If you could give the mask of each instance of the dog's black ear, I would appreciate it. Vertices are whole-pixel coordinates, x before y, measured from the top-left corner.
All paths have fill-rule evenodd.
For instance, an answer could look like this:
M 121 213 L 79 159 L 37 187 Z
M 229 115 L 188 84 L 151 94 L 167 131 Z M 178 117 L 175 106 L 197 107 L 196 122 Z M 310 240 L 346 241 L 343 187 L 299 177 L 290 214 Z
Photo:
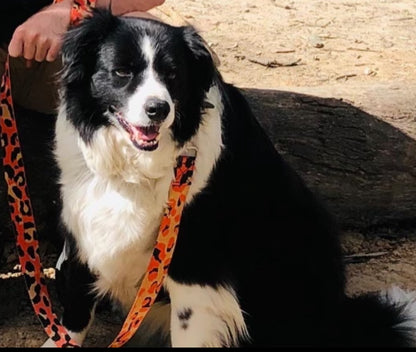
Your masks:
M 83 20 L 81 24 L 71 28 L 66 34 L 63 41 L 63 45 L 61 50 L 62 54 L 63 68 L 61 78 L 63 85 L 70 85 L 82 83 L 92 75 L 96 62 L 99 45 L 105 38 L 116 26 L 118 19 L 107 10 L 99 9 L 101 10 L 94 10 L 92 16 Z
M 182 28 L 183 32 L 183 36 L 188 49 L 191 51 L 191 55 L 192 59 L 190 68 L 192 72 L 193 79 L 197 81 L 198 86 L 202 86 L 206 92 L 210 87 L 214 78 L 216 70 L 215 65 L 207 44 L 204 40 L 196 31 L 192 26 L 186 26 Z

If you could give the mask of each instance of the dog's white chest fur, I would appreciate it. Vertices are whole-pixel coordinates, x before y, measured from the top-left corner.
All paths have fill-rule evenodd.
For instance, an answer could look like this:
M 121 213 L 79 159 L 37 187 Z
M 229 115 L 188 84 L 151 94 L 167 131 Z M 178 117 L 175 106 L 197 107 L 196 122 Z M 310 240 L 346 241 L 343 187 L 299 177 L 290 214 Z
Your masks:
M 56 155 L 61 171 L 63 206 L 62 214 L 64 223 L 75 238 L 80 258 L 98 277 L 95 287 L 97 294 L 109 293 L 128 307 L 134 299 L 139 281 L 144 273 L 154 245 L 167 198 L 176 158 L 181 151 L 176 149 L 168 134 L 161 138 L 159 149 L 150 153 L 139 153 L 130 143 L 129 139 L 115 127 L 104 127 L 99 130 L 91 143 L 86 145 L 66 118 L 62 108 L 57 121 Z M 214 87 L 207 96 L 217 108 L 207 112 L 204 121 L 190 144 L 200 150 L 196 160 L 196 169 L 187 202 L 204 187 L 222 148 L 220 119 L 222 107 L 218 91 Z M 213 147 L 206 148 L 207 144 Z
M 82 262 L 87 263 L 91 270 L 99 276 L 96 285 L 97 293 L 103 294 L 109 292 L 114 296 L 127 304 L 134 298 L 135 286 L 143 274 L 153 248 L 170 183 L 173 171 L 172 167 L 167 167 L 164 175 L 156 179 L 142 179 L 139 183 L 127 182 L 119 175 L 104 175 L 92 172 L 87 163 L 94 163 L 94 160 L 86 161 L 80 147 L 71 151 L 71 161 L 62 165 L 63 216 L 64 221 L 76 239 L 80 257 Z M 66 131 L 72 128 L 66 125 Z M 78 140 L 77 144 L 83 143 Z
M 134 298 L 132 287 L 136 286 L 139 279 L 143 274 L 153 248 L 165 202 L 165 195 L 168 191 L 169 183 L 169 177 L 154 182 L 154 185 L 142 185 L 138 186 L 133 184 L 113 185 L 101 180 L 94 180 L 89 184 L 84 184 L 77 193 L 85 191 L 84 196 L 77 194 L 81 207 L 72 210 L 72 216 L 78 219 L 79 232 L 80 253 L 93 271 L 100 273 L 96 286 L 100 293 L 109 291 L 126 304 Z

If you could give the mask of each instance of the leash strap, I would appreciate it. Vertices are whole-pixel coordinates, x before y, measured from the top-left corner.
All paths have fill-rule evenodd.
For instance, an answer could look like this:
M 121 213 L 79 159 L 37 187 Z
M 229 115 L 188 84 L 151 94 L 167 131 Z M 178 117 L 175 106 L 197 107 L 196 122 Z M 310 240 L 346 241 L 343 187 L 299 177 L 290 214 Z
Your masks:
M 2 156 L 4 171 L 4 177 L 7 185 L 10 213 L 17 239 L 17 249 L 22 272 L 24 276 L 27 289 L 33 307 L 46 333 L 55 343 L 59 347 L 77 347 L 76 343 L 71 339 L 66 330 L 60 323 L 53 310 L 40 260 L 38 237 L 26 180 L 26 176 L 12 101 L 9 61 L 9 57 L 7 57 L 4 74 L 2 78 L 0 90 L 0 119 Z
M 19 260 L 27 289 L 33 308 L 46 333 L 55 343 L 57 347 L 80 347 L 77 343 L 71 338 L 53 311 L 39 255 L 39 249 L 38 236 L 27 184 L 26 175 L 17 127 L 13 105 L 9 56 L 7 56 L 4 75 L 1 79 L 0 92 L 0 137 L 5 180 L 7 185 L 10 214 L 16 236 L 16 243 Z
M 195 165 L 195 157 L 182 155 L 178 159 L 175 169 L 175 178 L 171 185 L 169 193 L 168 202 L 159 229 L 158 237 L 144 277 L 134 302 L 120 332 L 109 347 L 120 347 L 126 343 L 135 333 L 157 297 L 167 273 L 173 254 L 179 229 L 180 220 L 185 203 Z
M 70 13 L 70 24 L 72 25 L 76 25 L 80 23 L 84 18 L 90 16 L 91 12 L 91 9 L 95 7 L 96 1 L 97 0 L 73 0 L 73 4 Z M 63 1 L 64 0 L 54 0 L 53 3 L 59 3 Z
M 80 23 L 82 19 L 90 15 L 91 11 L 91 9 L 95 7 L 95 4 L 96 0 L 74 0 L 70 15 L 70 21 L 72 25 L 76 25 Z M 63 1 L 61 0 L 54 0 L 58 2 Z

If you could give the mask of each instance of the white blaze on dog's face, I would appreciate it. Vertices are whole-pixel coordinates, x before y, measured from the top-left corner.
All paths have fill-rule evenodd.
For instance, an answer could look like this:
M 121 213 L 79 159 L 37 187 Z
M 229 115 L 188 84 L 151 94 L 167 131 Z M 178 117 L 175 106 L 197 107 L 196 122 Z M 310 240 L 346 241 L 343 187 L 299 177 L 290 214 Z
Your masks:
M 78 132 L 87 149 L 101 140 L 99 148 L 103 155 L 109 155 L 111 143 L 115 146 L 111 151 L 118 160 L 128 149 L 128 155 L 124 157 L 130 159 L 135 155 L 143 159 L 155 154 L 166 155 L 166 149 L 178 151 L 195 136 L 202 122 L 205 111 L 204 103 L 208 92 L 213 83 L 215 70 L 212 59 L 203 42 L 192 27 L 172 27 L 157 21 L 126 17 L 115 17 L 98 11 L 91 20 L 84 21 L 81 27 L 75 27 L 68 32 L 62 51 L 64 62 L 61 94 L 65 103 L 67 118 Z M 123 143 L 117 141 L 111 142 L 111 137 L 122 139 Z M 125 148 L 125 142 L 133 148 Z
M 141 47 L 147 63 L 147 67 L 142 74 L 142 80 L 134 92 L 128 99 L 124 111 L 116 113 L 116 115 L 121 126 L 128 132 L 133 143 L 137 148 L 150 151 L 156 149 L 161 135 L 167 133 L 174 120 L 175 115 L 173 102 L 165 84 L 159 78 L 153 67 L 155 52 L 154 48 L 149 38 L 145 36 L 142 40 Z M 122 76 L 126 74 L 125 72 L 118 72 L 116 69 L 115 73 Z

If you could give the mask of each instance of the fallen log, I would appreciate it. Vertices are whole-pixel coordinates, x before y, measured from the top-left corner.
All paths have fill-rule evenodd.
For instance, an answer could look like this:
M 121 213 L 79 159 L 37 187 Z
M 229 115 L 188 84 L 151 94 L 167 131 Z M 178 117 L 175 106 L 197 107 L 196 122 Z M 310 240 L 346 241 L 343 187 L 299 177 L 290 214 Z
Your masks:
M 378 226 L 399 226 L 416 225 L 416 140 L 392 125 L 340 99 L 326 98 L 297 93 L 271 90 L 245 89 L 243 91 L 251 104 L 257 118 L 264 127 L 278 150 L 301 175 L 309 186 L 325 201 L 338 220 L 342 228 L 350 228 L 361 229 Z

